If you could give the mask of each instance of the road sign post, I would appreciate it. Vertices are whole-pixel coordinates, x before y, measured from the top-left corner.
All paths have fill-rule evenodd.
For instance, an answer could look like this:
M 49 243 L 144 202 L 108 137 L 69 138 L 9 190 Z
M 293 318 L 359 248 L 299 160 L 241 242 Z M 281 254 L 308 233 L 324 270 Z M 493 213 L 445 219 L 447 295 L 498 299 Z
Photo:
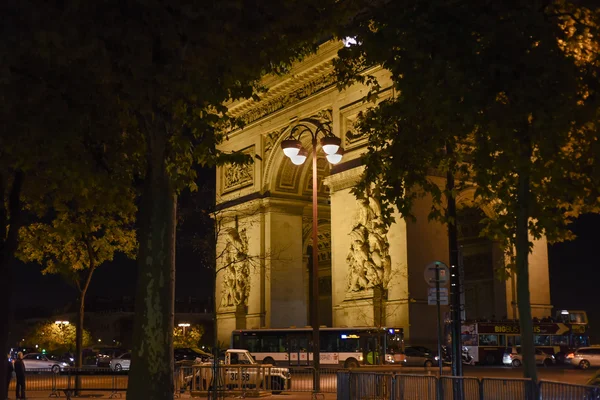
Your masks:
M 434 261 L 426 266 L 424 274 L 425 280 L 431 287 L 428 294 L 428 305 L 436 305 L 437 309 L 437 320 L 438 342 L 438 362 L 440 377 L 442 374 L 443 368 L 442 345 L 442 336 L 441 305 L 448 305 L 448 288 L 441 288 L 441 286 L 445 286 L 448 284 L 450 275 L 448 267 L 443 263 L 439 261 Z M 431 292 L 435 290 L 435 294 Z

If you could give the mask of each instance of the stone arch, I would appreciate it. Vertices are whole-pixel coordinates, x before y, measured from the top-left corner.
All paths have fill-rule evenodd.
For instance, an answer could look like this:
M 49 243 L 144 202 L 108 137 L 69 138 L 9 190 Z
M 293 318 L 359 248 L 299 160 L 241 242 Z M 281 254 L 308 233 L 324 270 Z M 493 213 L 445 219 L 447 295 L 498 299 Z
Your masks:
M 461 202 L 457 201 L 457 218 L 458 238 L 462 256 L 461 264 L 463 279 L 464 305 L 467 319 L 497 319 L 508 315 L 506 296 L 506 282 L 497 279 L 498 268 L 504 268 L 504 255 L 498 243 L 484 237 L 479 237 L 482 227 L 481 220 L 486 217 L 490 217 L 490 209 L 479 205 L 473 201 L 465 201 L 464 197 Z
M 299 135 L 302 145 L 308 152 L 307 159 L 303 165 L 294 165 L 281 151 L 281 142 L 289 137 L 291 129 L 289 125 L 265 135 L 264 155 L 266 156 L 265 168 L 263 176 L 263 192 L 279 193 L 286 195 L 304 196 L 311 195 L 310 190 L 312 182 L 312 167 L 311 163 L 313 150 L 310 134 Z M 325 176 L 329 174 L 330 167 L 324 155 L 320 151 L 317 155 L 318 189 L 319 196 L 327 195 L 329 188 L 322 183 Z M 327 119 L 328 110 L 311 117 L 299 121 L 299 123 L 311 126 L 316 130 L 315 120 L 322 122 L 323 118 L 320 114 L 326 114 Z M 331 124 L 330 120 L 325 119 L 323 123 Z
M 475 207 L 480 208 L 484 212 L 486 216 L 492 218 L 496 215 L 490 205 L 475 201 L 475 196 L 476 188 L 472 186 L 471 188 L 465 189 L 458 193 L 456 199 L 456 205 L 458 210 L 465 207 Z

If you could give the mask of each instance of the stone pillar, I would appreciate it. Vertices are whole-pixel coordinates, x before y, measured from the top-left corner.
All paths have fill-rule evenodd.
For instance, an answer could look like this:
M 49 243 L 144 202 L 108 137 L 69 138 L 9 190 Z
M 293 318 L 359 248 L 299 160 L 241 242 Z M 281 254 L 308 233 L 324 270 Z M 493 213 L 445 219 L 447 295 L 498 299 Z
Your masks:
M 265 288 L 266 322 L 267 327 L 278 328 L 307 325 L 306 311 L 307 299 L 305 291 L 304 255 L 302 253 L 302 217 L 306 202 L 277 199 L 265 199 L 265 228 L 266 280 Z
M 406 228 L 404 222 L 397 214 L 395 223 L 390 227 L 385 236 L 389 245 L 389 254 L 391 261 L 391 272 L 387 284 L 360 290 L 351 290 L 349 285 L 350 267 L 348 256 L 352 252 L 351 233 L 355 228 L 361 212 L 361 207 L 351 190 L 358 180 L 362 171 L 362 167 L 358 167 L 329 175 L 325 182 L 330 188 L 331 202 L 332 284 L 333 322 L 334 326 L 384 326 L 402 328 L 407 332 L 409 328 L 407 255 L 406 246 Z
M 246 319 L 248 307 L 243 304 L 238 304 L 235 309 L 235 321 L 236 329 L 246 329 Z
M 408 337 L 427 345 L 433 345 L 437 343 L 437 314 L 436 307 L 428 305 L 427 296 L 429 287 L 424 278 L 424 271 L 426 266 L 433 261 L 441 261 L 448 265 L 449 251 L 447 229 L 446 225 L 433 221 L 428 221 L 428 215 L 431 209 L 432 201 L 431 196 L 426 196 L 415 202 L 412 210 L 416 220 L 406 222 L 406 229 L 408 264 L 410 303 L 410 327 Z M 442 306 L 442 316 L 449 311 L 449 306 Z
M 530 297 L 532 317 L 543 318 L 543 317 L 552 316 L 552 307 L 550 295 L 549 277 L 548 254 L 548 247 L 546 237 L 538 240 L 534 240 L 530 237 L 533 243 L 533 248 L 528 260 L 529 262 Z M 512 304 L 513 297 L 518 301 L 516 297 L 516 289 L 513 290 L 513 285 L 516 285 L 516 279 L 508 279 L 506 283 L 506 294 L 508 314 L 509 318 L 518 318 L 517 306 Z

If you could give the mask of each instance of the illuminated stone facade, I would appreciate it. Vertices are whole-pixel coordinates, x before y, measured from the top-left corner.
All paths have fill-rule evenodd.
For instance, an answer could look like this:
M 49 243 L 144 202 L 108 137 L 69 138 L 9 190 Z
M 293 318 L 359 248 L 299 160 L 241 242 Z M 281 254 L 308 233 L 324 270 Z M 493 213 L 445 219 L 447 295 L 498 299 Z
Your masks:
M 379 219 L 379 202 L 375 193 L 364 201 L 358 201 L 350 192 L 361 175 L 360 154 L 366 150 L 366 138 L 355 132 L 354 125 L 359 112 L 371 105 L 362 101 L 368 90 L 358 84 L 340 92 L 334 85 L 332 61 L 342 44 L 328 42 L 322 46 L 318 54 L 299 63 L 286 76 L 265 78 L 263 84 L 270 89 L 257 100 L 240 101 L 228 105 L 232 114 L 247 122 L 243 129 L 231 133 L 220 149 L 228 151 L 243 151 L 256 156 L 254 163 L 246 167 L 224 166 L 217 170 L 217 202 L 222 208 L 218 214 L 219 238 L 217 246 L 218 284 L 222 294 L 217 318 L 219 339 L 227 343 L 234 328 L 305 326 L 309 324 L 309 274 L 311 262 L 312 185 L 311 144 L 309 135 L 302 135 L 303 146 L 309 151 L 307 163 L 300 166 L 293 165 L 281 150 L 280 145 L 290 132 L 290 119 L 296 117 L 301 121 L 315 119 L 330 126 L 346 151 L 342 163 L 333 167 L 327 162 L 319 145 L 318 154 L 318 247 L 320 324 L 331 326 L 383 326 L 404 328 L 408 340 L 413 343 L 434 343 L 436 333 L 435 307 L 427 305 L 427 285 L 423 277 L 424 267 L 435 259 L 448 263 L 447 227 L 427 220 L 432 199 L 422 198 L 414 207 L 416 222 L 407 222 L 396 215 L 396 223 L 386 229 Z M 460 241 L 464 248 L 467 271 L 476 271 L 465 277 L 467 317 L 498 318 L 512 316 L 515 297 L 511 280 L 504 282 L 493 279 L 494 267 L 502 264 L 503 255 L 493 243 L 480 240 L 465 233 Z M 536 242 L 530 259 L 532 308 L 535 317 L 551 314 L 546 240 Z M 379 67 L 369 72 L 378 77 L 383 88 L 380 100 L 395 95 L 387 72 Z M 464 220 L 469 221 L 472 193 L 460 193 L 457 206 L 464 210 Z

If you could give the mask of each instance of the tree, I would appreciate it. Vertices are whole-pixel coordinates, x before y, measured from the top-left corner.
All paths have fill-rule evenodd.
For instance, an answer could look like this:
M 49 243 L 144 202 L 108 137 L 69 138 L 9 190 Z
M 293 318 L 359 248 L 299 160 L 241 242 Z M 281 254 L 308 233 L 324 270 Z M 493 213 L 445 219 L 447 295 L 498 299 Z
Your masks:
M 36 222 L 22 228 L 21 233 L 19 257 L 25 262 L 36 262 L 43 266 L 42 274 L 60 274 L 78 290 L 78 318 L 76 326 L 77 335 L 76 346 L 76 366 L 82 367 L 82 360 L 85 302 L 85 297 L 95 270 L 104 263 L 112 261 L 115 253 L 120 252 L 133 259 L 137 247 L 134 226 L 135 213 L 134 194 L 130 187 L 118 185 L 116 181 L 107 176 L 97 174 L 78 185 L 72 181 L 68 187 L 54 193 L 53 206 L 49 211 L 52 216 L 49 223 Z M 76 188 L 79 192 L 76 196 L 69 193 Z M 67 193 L 66 199 L 62 196 Z
M 357 43 L 340 51 L 336 67 L 343 86 L 358 81 L 373 85 L 370 96 L 376 96 L 379 86 L 375 79 L 364 71 L 368 66 L 381 65 L 389 71 L 398 96 L 367 111 L 359 122 L 359 130 L 369 134 L 369 149 L 364 158 L 366 171 L 356 192 L 359 196 L 374 182 L 381 191 L 388 215 L 394 205 L 405 218 L 410 218 L 413 202 L 426 194 L 433 196 L 434 204 L 429 217 L 455 224 L 443 207 L 444 198 L 455 198 L 458 191 L 468 185 L 476 186 L 475 200 L 493 210 L 485 222 L 485 233 L 502 244 L 510 260 L 507 266 L 516 272 L 518 300 L 525 377 L 536 379 L 528 274 L 528 256 L 533 240 L 545 235 L 550 242 L 569 238 L 568 223 L 581 212 L 598 210 L 597 134 L 599 66 L 597 39 L 598 12 L 565 2 L 505 2 L 479 1 L 449 2 L 439 0 L 431 2 L 405 1 L 361 5 L 363 11 L 338 33 L 341 37 L 354 36 Z M 444 177 L 447 173 L 459 182 L 456 188 L 441 187 L 433 175 Z
M 176 326 L 178 327 L 174 327 L 173 334 L 173 344 L 175 348 L 197 348 L 204 333 L 204 326 L 198 326 L 182 327 Z
M 62 20 L 51 8 L 35 2 L 13 0 L 0 3 L 0 13 L 14 17 L 10 23 L 2 24 L 0 31 L 4 39 L 0 44 L 0 56 L 3 60 L 0 75 L 2 86 L 0 93 L 0 186 L 0 224 L 2 231 L 0 238 L 0 279 L 7 289 L 2 291 L 0 305 L 0 348 L 8 348 L 8 334 L 11 324 L 12 290 L 17 286 L 12 278 L 21 227 L 38 220 L 38 216 L 45 215 L 49 206 L 47 195 L 57 190 L 59 186 L 78 180 L 80 172 L 90 173 L 99 169 L 106 170 L 112 159 L 129 153 L 128 165 L 135 165 L 135 156 L 123 145 L 119 151 L 114 151 L 116 141 L 122 144 L 132 136 L 123 135 L 112 103 L 105 102 L 107 85 L 101 85 L 93 78 L 101 75 L 98 71 L 105 67 L 91 57 L 90 47 L 76 47 L 72 36 L 61 38 L 47 34 L 51 25 L 60 24 Z M 5 388 L 0 385 L 0 397 L 6 397 Z M 4 374 L 6 365 L 1 364 L 0 373 Z M 124 174 L 127 168 L 118 168 L 120 174 Z
M 37 345 L 40 352 L 44 350 L 49 352 L 64 351 L 72 352 L 76 344 L 76 327 L 72 324 L 58 324 L 53 321 L 48 321 L 37 324 L 25 335 L 25 341 L 29 346 Z M 82 334 L 82 342 L 84 346 L 88 346 L 93 342 L 89 331 L 83 329 Z
M 61 85 L 72 72 L 77 77 L 89 75 L 82 91 L 73 103 L 86 109 L 106 109 L 108 118 L 96 113 L 92 123 L 117 121 L 118 127 L 111 126 L 104 134 L 110 138 L 133 137 L 134 151 L 110 150 L 109 155 L 128 155 L 136 167 L 142 187 L 139 218 L 138 286 L 134 327 L 134 345 L 128 393 L 131 398 L 164 399 L 173 397 L 172 353 L 174 249 L 176 196 L 183 187 L 194 188 L 195 171 L 193 165 L 212 165 L 226 161 L 244 162 L 249 159 L 243 154 L 221 154 L 214 146 L 226 138 L 227 127 L 238 124 L 228 117 L 224 102 L 261 93 L 258 82 L 263 74 L 284 72 L 291 62 L 313 50 L 330 27 L 334 1 L 285 1 L 272 4 L 241 1 L 225 1 L 212 4 L 192 3 L 181 0 L 168 2 L 112 1 L 96 3 L 70 1 L 59 3 L 10 2 L 8 9 L 10 15 L 17 15 L 25 28 L 11 26 L 45 42 L 34 54 L 52 55 L 56 68 L 27 75 L 30 79 L 58 83 L 59 95 L 64 93 Z M 22 68 L 21 59 L 15 63 Z

